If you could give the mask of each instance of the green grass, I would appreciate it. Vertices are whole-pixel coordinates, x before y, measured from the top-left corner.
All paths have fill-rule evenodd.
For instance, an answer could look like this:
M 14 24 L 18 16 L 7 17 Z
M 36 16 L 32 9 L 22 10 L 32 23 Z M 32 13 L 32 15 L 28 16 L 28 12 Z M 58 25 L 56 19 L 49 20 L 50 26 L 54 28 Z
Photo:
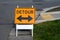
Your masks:
M 34 26 L 34 38 L 33 36 L 34 40 L 60 40 L 60 20 L 56 20 L 54 21 L 47 22 L 36 24 Z

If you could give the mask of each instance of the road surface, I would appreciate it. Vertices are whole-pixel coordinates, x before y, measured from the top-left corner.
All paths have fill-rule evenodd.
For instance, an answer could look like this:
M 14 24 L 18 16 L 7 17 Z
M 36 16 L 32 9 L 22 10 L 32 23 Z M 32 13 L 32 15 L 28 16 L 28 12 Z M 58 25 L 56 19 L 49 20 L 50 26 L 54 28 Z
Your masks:
M 37 3 L 32 1 L 32 0 L 0 0 L 0 40 L 8 40 L 9 33 L 13 27 L 13 21 L 14 21 L 14 10 L 18 4 L 20 7 L 31 7 L 31 5 L 34 5 L 35 8 L 37 8 L 37 9 L 42 10 L 43 8 L 51 7 L 51 6 L 57 6 L 57 5 L 60 5 L 60 1 L 59 0 L 54 0 L 51 2 L 48 0 L 48 2 L 46 0 L 44 1 L 44 0 L 40 2 Z M 40 17 L 39 16 L 36 16 L 37 18 L 36 20 L 43 20 L 43 18 L 41 16 Z M 53 16 L 57 17 L 56 15 L 53 15 Z M 39 12 L 38 13 L 36 13 L 38 15 L 39 14 Z M 59 15 L 60 15 L 60 14 Z M 60 16 L 59 17 L 60 17 Z
M 16 27 L 13 25 L 14 19 L 14 10 L 18 4 L 20 7 L 31 7 L 32 3 L 31 4 L 31 0 L 27 1 L 29 0 L 23 1 L 25 0 L 17 0 L 19 1 L 13 0 L 0 0 L 0 40 L 9 40 L 8 36 L 9 38 L 9 34 L 11 30 L 13 27 L 13 26 Z M 29 39 L 29 38 L 30 37 L 26 38 Z M 16 38 L 14 39 L 16 40 Z M 18 37 L 18 39 L 19 39 L 19 38 Z

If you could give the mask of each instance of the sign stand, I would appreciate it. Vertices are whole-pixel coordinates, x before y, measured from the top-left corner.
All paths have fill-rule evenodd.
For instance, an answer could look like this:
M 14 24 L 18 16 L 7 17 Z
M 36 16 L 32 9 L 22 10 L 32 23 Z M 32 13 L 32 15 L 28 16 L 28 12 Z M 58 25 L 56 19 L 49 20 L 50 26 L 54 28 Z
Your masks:
M 28 29 L 26 30 L 31 30 L 32 38 L 33 36 L 33 24 L 29 25 L 22 25 L 16 24 L 16 38 L 18 36 L 18 32 L 19 28 L 21 30 Z
M 31 30 L 32 38 L 33 36 L 33 24 L 28 25 L 30 24 L 23 25 L 17 24 L 16 25 L 16 38 L 18 35 L 18 30 L 20 29 L 24 30 L 22 29 L 26 29 Z M 19 8 L 18 4 L 17 7 L 18 8 Z M 32 7 L 33 9 L 33 4 Z

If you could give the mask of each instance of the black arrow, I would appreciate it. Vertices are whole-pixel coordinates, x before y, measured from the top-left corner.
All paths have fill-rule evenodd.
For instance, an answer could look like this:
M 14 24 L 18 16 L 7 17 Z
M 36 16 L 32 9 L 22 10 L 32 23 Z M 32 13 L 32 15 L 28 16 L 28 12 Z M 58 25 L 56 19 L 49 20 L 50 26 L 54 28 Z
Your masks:
M 20 17 L 16 18 L 20 21 L 24 20 L 28 20 L 28 22 L 33 19 L 29 16 L 27 17 L 18 16 Z

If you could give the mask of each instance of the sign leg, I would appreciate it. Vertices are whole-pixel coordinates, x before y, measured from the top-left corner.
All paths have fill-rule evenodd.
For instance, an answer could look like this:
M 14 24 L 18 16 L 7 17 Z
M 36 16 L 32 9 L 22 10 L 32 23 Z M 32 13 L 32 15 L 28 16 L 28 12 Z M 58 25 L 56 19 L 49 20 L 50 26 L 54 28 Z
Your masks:
M 33 36 L 33 28 L 32 30 L 32 38 Z

